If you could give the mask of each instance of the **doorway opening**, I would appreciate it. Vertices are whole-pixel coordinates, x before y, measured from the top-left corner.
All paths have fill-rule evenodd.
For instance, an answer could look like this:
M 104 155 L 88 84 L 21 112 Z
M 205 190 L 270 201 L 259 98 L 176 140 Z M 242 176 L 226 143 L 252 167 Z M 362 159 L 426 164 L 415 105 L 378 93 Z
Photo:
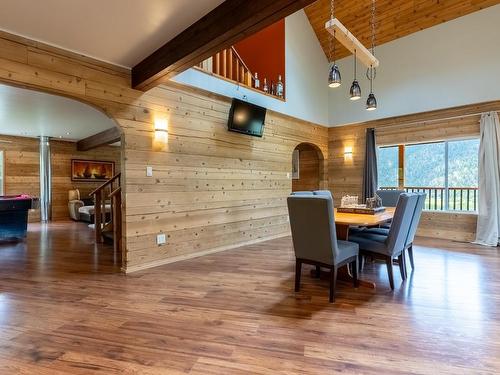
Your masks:
M 326 183 L 324 175 L 324 156 L 318 146 L 310 143 L 301 143 L 295 147 L 292 157 L 292 191 L 310 191 L 324 189 Z

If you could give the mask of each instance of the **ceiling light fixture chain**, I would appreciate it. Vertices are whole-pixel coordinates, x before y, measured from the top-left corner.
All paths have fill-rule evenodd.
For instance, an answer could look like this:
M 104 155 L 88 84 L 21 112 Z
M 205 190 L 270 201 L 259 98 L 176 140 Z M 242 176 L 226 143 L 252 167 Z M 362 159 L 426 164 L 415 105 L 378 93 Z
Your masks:
M 373 82 L 376 77 L 376 68 L 370 66 L 367 70 L 366 76 L 370 82 L 370 93 L 367 99 L 366 105 L 366 109 L 371 111 L 377 109 L 377 102 L 375 96 L 373 92 Z M 377 0 L 372 0 L 371 11 L 371 52 L 374 56 L 375 43 L 376 31 L 376 6 L 375 1 Z
M 340 71 L 336 63 L 336 45 L 335 30 L 333 35 L 330 33 L 328 34 L 329 38 L 329 53 L 328 57 L 330 62 L 332 63 L 329 69 L 329 73 L 328 78 L 329 87 L 335 88 L 341 86 L 341 76 Z M 330 0 L 330 20 L 333 21 L 335 17 L 335 4 L 334 0 Z

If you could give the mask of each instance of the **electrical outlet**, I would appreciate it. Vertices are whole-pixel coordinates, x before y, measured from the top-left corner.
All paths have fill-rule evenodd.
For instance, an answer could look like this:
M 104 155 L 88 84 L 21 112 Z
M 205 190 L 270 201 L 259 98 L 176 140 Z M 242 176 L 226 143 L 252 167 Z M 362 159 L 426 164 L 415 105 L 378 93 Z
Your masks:
M 162 245 L 166 244 L 167 240 L 166 238 L 166 234 L 162 233 L 158 234 L 157 235 L 157 240 L 156 238 L 157 245 L 161 246 Z
M 146 171 L 146 176 L 148 177 L 152 177 L 153 175 L 153 167 L 149 166 L 147 166 Z

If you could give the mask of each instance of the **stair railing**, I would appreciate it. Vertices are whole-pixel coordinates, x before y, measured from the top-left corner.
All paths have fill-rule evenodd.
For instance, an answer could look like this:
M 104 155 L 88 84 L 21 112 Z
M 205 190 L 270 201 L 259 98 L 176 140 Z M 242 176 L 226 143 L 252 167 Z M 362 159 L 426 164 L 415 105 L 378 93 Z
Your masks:
M 122 218 L 121 179 L 121 173 L 118 173 L 89 194 L 89 195 L 93 197 L 95 206 L 94 220 L 95 226 L 95 240 L 98 244 L 104 242 L 103 232 L 111 231 L 113 234 L 113 240 L 114 250 L 119 252 L 121 248 Z M 108 204 L 109 210 L 106 209 Z
M 197 65 L 201 69 L 210 71 L 212 73 L 247 86 L 252 87 L 255 81 L 255 78 L 246 64 L 233 46 L 232 46 L 217 53 L 213 56 Z

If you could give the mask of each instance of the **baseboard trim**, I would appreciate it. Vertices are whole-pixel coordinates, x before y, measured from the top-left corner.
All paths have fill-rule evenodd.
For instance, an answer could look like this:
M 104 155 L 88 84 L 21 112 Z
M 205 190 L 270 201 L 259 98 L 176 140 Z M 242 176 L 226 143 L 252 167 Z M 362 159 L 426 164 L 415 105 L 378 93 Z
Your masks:
M 229 250 L 236 249 L 240 247 L 246 246 L 275 239 L 286 237 L 290 235 L 290 233 L 283 233 L 276 235 L 272 236 L 244 242 L 233 245 L 228 245 L 215 248 L 191 254 L 180 255 L 175 257 L 167 258 L 148 263 L 130 267 L 122 268 L 122 272 L 128 274 L 164 265 L 181 261 L 186 260 L 192 259 L 203 256 L 224 251 Z

